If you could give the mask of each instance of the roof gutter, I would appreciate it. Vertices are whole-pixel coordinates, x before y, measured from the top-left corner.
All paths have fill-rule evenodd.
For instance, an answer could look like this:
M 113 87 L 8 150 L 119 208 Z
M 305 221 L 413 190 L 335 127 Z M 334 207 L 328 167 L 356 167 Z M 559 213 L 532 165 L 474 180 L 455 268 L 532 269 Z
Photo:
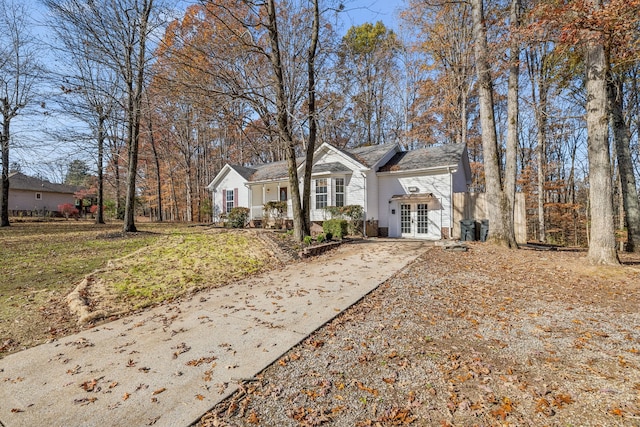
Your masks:
M 457 164 L 455 165 L 449 165 L 441 166 L 426 168 L 412 169 L 408 170 L 390 171 L 380 171 L 376 172 L 379 176 L 390 175 L 415 174 L 415 173 L 439 171 L 453 173 L 457 172 Z

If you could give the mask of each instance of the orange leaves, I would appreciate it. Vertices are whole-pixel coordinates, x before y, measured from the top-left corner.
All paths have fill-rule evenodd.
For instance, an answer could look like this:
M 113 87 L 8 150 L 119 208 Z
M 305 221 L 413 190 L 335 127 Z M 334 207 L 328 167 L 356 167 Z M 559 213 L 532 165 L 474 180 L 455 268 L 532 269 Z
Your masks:
M 504 397 L 501 404 L 499 408 L 491 411 L 491 415 L 495 417 L 500 419 L 505 420 L 507 416 L 513 411 L 513 404 L 510 398 Z
M 554 396 L 552 395 L 547 398 L 541 398 L 536 401 L 536 405 L 534 411 L 537 413 L 541 413 L 547 416 L 551 416 L 555 415 L 555 410 L 552 408 L 561 409 L 570 404 L 574 402 L 573 398 L 566 394 L 558 394 Z
M 354 384 L 361 390 L 369 393 L 373 395 L 374 396 L 378 396 L 379 393 L 378 390 L 370 387 L 365 386 L 362 382 L 358 381 L 355 381 Z
M 196 367 L 202 365 L 200 364 L 210 363 L 216 360 L 217 359 L 214 355 L 210 357 L 202 357 L 198 359 L 191 360 L 187 362 L 186 363 L 187 366 Z
M 98 383 L 98 380 L 94 379 L 83 382 L 80 386 L 82 388 L 87 392 L 99 391 L 99 387 L 97 390 L 96 387 Z

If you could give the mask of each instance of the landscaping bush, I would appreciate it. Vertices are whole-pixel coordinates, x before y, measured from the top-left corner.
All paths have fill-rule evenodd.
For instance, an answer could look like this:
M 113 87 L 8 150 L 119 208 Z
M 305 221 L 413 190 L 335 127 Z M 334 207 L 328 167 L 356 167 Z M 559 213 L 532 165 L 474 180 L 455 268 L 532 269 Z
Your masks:
M 343 219 L 332 219 L 323 222 L 323 230 L 325 234 L 331 234 L 331 236 L 336 238 L 340 240 L 347 235 L 348 229 L 348 221 Z
M 324 233 L 326 241 L 331 241 L 333 237 L 332 234 L 333 233 L 328 232 L 326 233 Z
M 304 244 L 307 245 L 311 245 L 313 241 L 313 238 L 310 236 L 305 236 L 303 240 Z
M 58 210 L 67 219 L 69 219 L 70 215 L 72 217 L 76 217 L 79 215 L 79 211 L 73 204 L 69 203 L 65 203 L 65 204 L 58 205 Z
M 249 208 L 241 207 L 235 207 L 229 211 L 228 216 L 228 224 L 233 228 L 244 228 L 247 221 L 249 217 Z
M 284 222 L 284 217 L 286 216 L 287 208 L 287 201 L 270 201 L 265 203 L 263 207 L 263 227 L 267 227 L 270 223 L 269 219 L 274 218 L 274 227 L 278 229 L 283 228 Z
M 324 233 L 323 233 L 316 235 L 316 241 L 319 243 L 323 243 L 325 241 L 326 237 Z
M 349 234 L 353 235 L 358 234 L 362 234 L 363 230 L 363 222 L 364 210 L 362 206 L 358 205 L 347 205 L 342 207 L 328 206 L 324 209 L 328 212 L 332 219 L 344 219 L 348 220 L 348 228 L 344 235 Z

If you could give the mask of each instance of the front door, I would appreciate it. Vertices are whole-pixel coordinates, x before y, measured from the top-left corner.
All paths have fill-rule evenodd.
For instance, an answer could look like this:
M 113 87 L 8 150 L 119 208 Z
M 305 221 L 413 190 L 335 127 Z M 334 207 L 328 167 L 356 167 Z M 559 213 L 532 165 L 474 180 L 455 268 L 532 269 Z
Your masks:
M 410 204 L 400 204 L 400 224 L 401 236 L 407 238 L 407 237 L 414 238 L 423 238 L 427 236 L 428 232 L 428 213 L 427 204 L 423 203 L 414 203 Z

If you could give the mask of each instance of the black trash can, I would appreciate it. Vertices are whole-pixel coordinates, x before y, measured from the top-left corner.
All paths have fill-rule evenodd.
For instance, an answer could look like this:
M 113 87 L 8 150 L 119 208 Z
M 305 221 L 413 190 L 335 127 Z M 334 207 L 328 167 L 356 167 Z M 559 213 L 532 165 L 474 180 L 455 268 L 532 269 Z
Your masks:
M 487 240 L 489 228 L 489 220 L 487 219 L 482 219 L 480 223 L 480 241 L 484 242 Z
M 460 220 L 461 234 L 461 241 L 476 241 L 476 226 L 474 220 Z

